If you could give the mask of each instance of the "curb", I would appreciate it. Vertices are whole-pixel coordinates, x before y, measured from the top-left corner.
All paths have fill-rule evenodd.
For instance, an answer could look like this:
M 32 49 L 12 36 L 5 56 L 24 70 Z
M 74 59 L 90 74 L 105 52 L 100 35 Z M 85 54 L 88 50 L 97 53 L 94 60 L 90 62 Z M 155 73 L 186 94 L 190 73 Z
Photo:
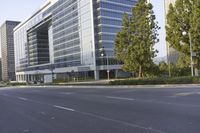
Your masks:
M 200 88 L 200 84 L 175 84 L 173 85 L 115 85 L 117 86 L 113 85 L 45 85 L 31 86 L 13 86 L 1 87 L 1 89 L 5 89 L 18 88 L 32 88 L 30 87 L 37 88 L 89 88 L 93 89 L 94 86 L 96 87 L 94 88 L 112 88 L 110 89 L 114 88 L 118 89 L 129 88 L 153 88 L 151 89 L 156 88 L 173 88 L 171 89 L 176 88 L 189 88 L 187 87 L 194 88 Z

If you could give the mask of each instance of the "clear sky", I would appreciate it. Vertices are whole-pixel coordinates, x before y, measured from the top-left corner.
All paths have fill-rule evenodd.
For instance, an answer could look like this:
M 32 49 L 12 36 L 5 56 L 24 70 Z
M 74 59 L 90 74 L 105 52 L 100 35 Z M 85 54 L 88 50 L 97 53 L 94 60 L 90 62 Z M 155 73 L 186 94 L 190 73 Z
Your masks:
M 6 20 L 14 20 L 21 21 L 25 19 L 29 16 L 40 7 L 41 4 L 47 0 L 1 0 L 0 9 L 0 24 L 1 24 Z M 156 17 L 157 15 L 157 19 L 159 22 L 159 26 L 161 27 L 160 34 L 160 42 L 154 47 L 159 50 L 158 57 L 161 57 L 166 56 L 165 38 L 164 23 L 164 0 L 151 0 L 154 6 Z
M 40 7 L 41 3 L 42 3 L 46 0 L 1 0 L 0 9 L 0 24 L 1 24 L 6 20 L 15 20 L 19 21 L 19 20 L 21 21 L 28 17 L 29 16 Z
M 151 0 L 149 1 L 153 4 L 154 8 L 154 10 L 158 23 L 159 21 L 159 27 L 160 25 L 161 29 L 159 32 L 160 37 L 159 35 L 160 42 L 157 44 L 156 44 L 155 48 L 159 51 L 158 56 L 159 57 L 163 57 L 167 55 L 166 48 L 165 33 L 165 15 L 164 4 L 164 0 Z

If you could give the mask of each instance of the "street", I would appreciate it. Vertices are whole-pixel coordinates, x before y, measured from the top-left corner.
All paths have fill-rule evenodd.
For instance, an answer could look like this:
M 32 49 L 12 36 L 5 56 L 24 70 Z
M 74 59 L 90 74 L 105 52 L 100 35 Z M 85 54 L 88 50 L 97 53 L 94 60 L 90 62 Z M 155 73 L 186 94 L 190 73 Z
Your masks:
M 155 87 L 157 88 L 150 87 L 146 88 L 140 87 L 136 88 L 116 87 L 90 86 L 81 87 L 77 86 L 75 87 L 71 86 L 67 87 L 53 87 L 48 86 L 44 87 L 16 87 L 0 88 L 0 133 L 200 133 L 200 88 L 196 87 Z

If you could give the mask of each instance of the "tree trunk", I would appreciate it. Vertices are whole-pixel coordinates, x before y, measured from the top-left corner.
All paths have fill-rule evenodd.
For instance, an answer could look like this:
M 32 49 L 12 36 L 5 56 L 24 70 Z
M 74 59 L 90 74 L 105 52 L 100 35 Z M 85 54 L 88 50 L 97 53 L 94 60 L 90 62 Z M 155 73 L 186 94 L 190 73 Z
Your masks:
M 140 64 L 139 69 L 139 78 L 143 77 L 142 76 L 142 66 Z

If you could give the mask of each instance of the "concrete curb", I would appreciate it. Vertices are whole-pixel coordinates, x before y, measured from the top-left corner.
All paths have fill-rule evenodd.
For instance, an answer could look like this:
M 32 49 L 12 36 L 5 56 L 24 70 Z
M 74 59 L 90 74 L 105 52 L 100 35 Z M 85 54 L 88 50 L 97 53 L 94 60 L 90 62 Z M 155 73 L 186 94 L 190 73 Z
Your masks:
M 92 89 L 93 87 L 98 88 L 114 88 L 118 89 L 127 88 L 173 88 L 171 89 L 176 88 L 200 88 L 200 84 L 176 84 L 172 85 L 115 85 L 117 86 L 111 85 L 43 85 L 31 86 L 33 85 L 27 86 L 13 86 L 1 87 L 0 91 L 2 89 L 22 88 L 90 88 Z

